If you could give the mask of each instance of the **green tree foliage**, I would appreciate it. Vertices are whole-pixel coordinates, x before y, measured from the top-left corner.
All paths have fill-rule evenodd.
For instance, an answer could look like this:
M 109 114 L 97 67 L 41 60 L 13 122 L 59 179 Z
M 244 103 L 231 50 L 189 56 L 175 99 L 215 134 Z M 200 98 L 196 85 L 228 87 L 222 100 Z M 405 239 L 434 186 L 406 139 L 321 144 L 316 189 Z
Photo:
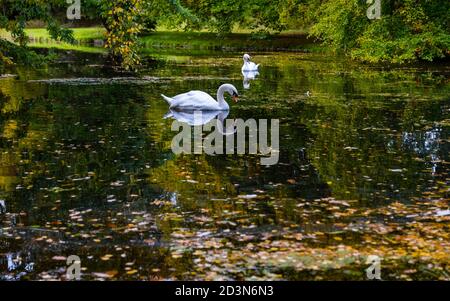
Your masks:
M 286 0 L 249 0 L 245 1 L 237 0 L 183 0 L 180 4 L 196 14 L 196 22 L 192 23 L 187 22 L 187 28 L 193 28 L 197 29 L 201 27 L 207 28 L 220 34 L 232 32 L 233 26 L 238 25 L 255 30 L 272 30 L 279 31 L 287 28 L 280 17 L 280 10 Z
M 69 29 L 60 27 L 58 21 L 51 15 L 51 10 L 60 7 L 66 2 L 63 0 L 28 0 L 24 1 L 6 0 L 0 0 L 0 27 L 10 32 L 14 42 L 18 44 L 18 48 L 15 44 L 10 43 L 6 41 L 0 40 L 0 64 L 10 64 L 15 60 L 36 64 L 42 61 L 42 57 L 28 51 L 24 48 L 29 40 L 24 30 L 27 22 L 33 20 L 41 20 L 45 22 L 48 31 L 53 39 L 68 42 L 75 42 L 72 33 Z
M 143 0 L 117 0 L 113 2 L 109 1 L 102 1 L 101 6 L 101 13 L 107 32 L 106 46 L 110 49 L 113 57 L 120 64 L 127 69 L 137 65 L 140 63 L 138 52 L 138 36 L 142 29 L 143 29 L 141 17 L 143 13 Z
M 368 6 L 365 1 L 353 0 L 330 0 L 321 2 L 315 15 L 312 19 L 311 35 L 317 37 L 337 51 L 348 53 L 354 58 L 372 62 L 386 62 L 401 63 L 418 60 L 424 60 L 431 61 L 449 56 L 450 42 L 450 2 L 446 0 L 424 1 L 409 0 L 399 1 L 382 1 L 381 19 L 368 20 L 366 13 Z M 317 0 L 311 2 L 317 5 Z
M 28 0 L 24 1 L 6 0 L 0 0 L 0 28 L 3 28 L 12 33 L 13 40 L 21 45 L 26 45 L 28 38 L 24 31 L 26 22 L 33 20 L 41 20 L 45 22 L 47 26 L 47 29 L 53 39 L 68 42 L 73 42 L 72 32 L 68 29 L 60 27 L 58 23 L 51 13 L 52 9 L 62 7 L 64 0 Z
M 221 34 L 229 33 L 237 26 L 264 33 L 289 29 L 304 29 L 335 51 L 345 53 L 356 59 L 372 62 L 388 62 L 401 63 L 419 60 L 431 61 L 450 56 L 450 2 L 446 0 L 382 0 L 381 19 L 369 20 L 366 14 L 369 5 L 366 0 L 177 0 L 83 0 L 82 5 L 82 17 L 100 22 L 107 29 L 106 44 L 117 63 L 128 69 L 132 69 L 139 64 L 139 35 L 148 33 L 156 27 L 156 23 L 189 29 L 206 29 Z M 66 0 L 0 0 L 0 27 L 10 32 L 15 42 L 22 47 L 26 45 L 28 38 L 24 31 L 27 22 L 33 20 L 43 20 L 53 38 L 59 40 L 73 42 L 71 30 L 60 27 L 55 16 L 59 16 L 61 22 L 67 8 Z M 0 61 L 9 63 L 13 60 L 26 57 L 14 49 L 14 45 L 1 41 Z

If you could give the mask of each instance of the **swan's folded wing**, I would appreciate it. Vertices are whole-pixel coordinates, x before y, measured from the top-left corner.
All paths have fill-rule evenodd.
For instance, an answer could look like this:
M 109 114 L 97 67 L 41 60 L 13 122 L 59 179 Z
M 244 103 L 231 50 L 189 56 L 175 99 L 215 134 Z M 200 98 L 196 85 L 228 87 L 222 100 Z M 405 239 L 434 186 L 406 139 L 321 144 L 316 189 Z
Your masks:
M 178 95 L 172 98 L 175 100 L 172 103 L 171 107 L 176 108 L 182 108 L 188 110 L 194 110 L 199 109 L 197 110 L 206 109 L 213 109 L 217 106 L 217 102 L 208 94 L 202 91 L 190 91 L 190 92 Z
M 243 72 L 248 71 L 257 71 L 257 70 L 259 66 L 259 64 L 257 65 L 253 62 L 245 62 L 242 68 L 242 70 Z

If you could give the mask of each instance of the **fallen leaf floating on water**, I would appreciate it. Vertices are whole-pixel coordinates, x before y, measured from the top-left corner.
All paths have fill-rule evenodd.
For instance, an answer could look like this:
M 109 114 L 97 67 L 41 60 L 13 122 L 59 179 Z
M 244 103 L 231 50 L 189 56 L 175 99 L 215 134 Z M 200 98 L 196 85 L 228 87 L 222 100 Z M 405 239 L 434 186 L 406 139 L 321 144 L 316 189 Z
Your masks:
M 255 194 L 249 194 L 247 195 L 239 195 L 238 198 L 245 199 L 251 199 L 259 197 Z
M 52 257 L 52 260 L 61 261 L 66 261 L 67 259 L 67 257 L 61 256 L 56 256 Z
M 434 215 L 439 216 L 446 216 L 450 215 L 450 210 L 441 210 L 435 213 L 437 214 Z
M 119 271 L 113 270 L 115 271 L 110 271 L 103 273 L 96 272 L 92 273 L 93 276 L 97 278 L 112 278 L 119 273 L 117 272 Z
M 101 256 L 101 260 L 106 261 L 107 261 L 113 257 L 113 255 L 111 254 L 108 254 L 104 255 L 102 258 Z

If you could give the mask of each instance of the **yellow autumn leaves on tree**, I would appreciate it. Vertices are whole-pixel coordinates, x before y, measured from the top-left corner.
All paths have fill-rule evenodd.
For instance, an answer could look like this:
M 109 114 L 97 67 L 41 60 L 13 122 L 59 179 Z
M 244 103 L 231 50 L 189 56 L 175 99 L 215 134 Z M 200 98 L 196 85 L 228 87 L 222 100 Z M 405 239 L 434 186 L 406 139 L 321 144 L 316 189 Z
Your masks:
M 143 0 L 118 0 L 113 2 L 115 3 L 104 2 L 104 11 L 105 25 L 107 29 L 107 34 L 105 47 L 109 48 L 114 59 L 118 63 L 126 69 L 132 69 L 141 62 L 138 55 L 138 36 L 143 28 L 139 21 L 140 18 L 143 12 Z

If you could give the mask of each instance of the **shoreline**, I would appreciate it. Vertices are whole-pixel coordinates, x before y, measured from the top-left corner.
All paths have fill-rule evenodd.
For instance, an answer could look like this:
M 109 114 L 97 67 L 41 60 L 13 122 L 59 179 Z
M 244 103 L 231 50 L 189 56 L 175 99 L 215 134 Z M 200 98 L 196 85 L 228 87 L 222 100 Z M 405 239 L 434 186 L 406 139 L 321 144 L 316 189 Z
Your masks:
M 270 36 L 266 39 L 260 39 L 251 34 L 245 33 L 233 33 L 222 36 L 208 32 L 190 32 L 168 31 L 157 31 L 150 34 L 139 37 L 143 47 L 143 52 L 147 49 L 177 49 L 210 50 L 244 51 L 303 52 L 321 52 L 326 51 L 326 47 L 324 47 L 315 42 L 305 34 L 293 33 L 282 33 Z M 78 43 L 72 45 L 52 40 L 45 29 L 27 29 L 26 31 L 30 40 L 29 45 L 42 47 L 46 45 L 51 47 L 56 45 L 60 48 L 71 50 L 76 50 L 80 47 L 102 48 L 104 45 L 103 35 L 105 30 L 99 27 L 97 28 L 73 28 L 74 36 Z M 0 38 L 8 38 L 8 34 L 4 30 L 0 32 Z

